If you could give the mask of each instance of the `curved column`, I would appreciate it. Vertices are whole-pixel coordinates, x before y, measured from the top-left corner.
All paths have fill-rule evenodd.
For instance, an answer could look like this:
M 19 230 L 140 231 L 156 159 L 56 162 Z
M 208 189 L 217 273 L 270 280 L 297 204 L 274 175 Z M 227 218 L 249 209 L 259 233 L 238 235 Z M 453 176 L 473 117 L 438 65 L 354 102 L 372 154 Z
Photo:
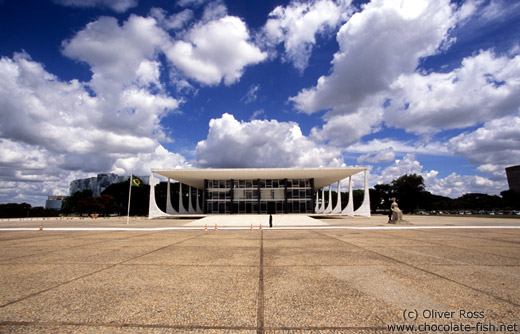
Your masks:
M 322 197 L 321 195 L 322 200 L 319 210 L 318 214 L 319 213 L 324 213 L 325 209 L 325 191 L 323 187 L 322 190 Z
M 183 201 L 182 188 L 182 184 L 183 183 L 179 182 L 179 214 L 186 214 L 189 212 L 184 208 Z
M 195 209 L 193 208 L 192 199 L 192 189 L 190 185 L 189 188 L 189 196 L 188 194 L 189 199 L 188 208 L 188 213 L 192 214 L 196 213 Z
M 349 179 L 348 201 L 347 206 L 343 210 L 341 214 L 343 215 L 347 215 L 353 217 L 354 215 L 353 199 L 352 184 L 352 176 L 350 176 Z
M 328 199 L 329 199 L 327 207 L 324 212 L 325 214 L 329 214 L 332 213 L 332 192 L 331 185 L 329 185 L 329 194 Z
M 196 213 L 200 214 L 204 213 L 203 212 L 200 206 L 199 199 L 200 190 L 199 189 L 195 189 L 197 190 L 196 203 Z
M 368 185 L 368 172 L 366 169 L 364 172 L 364 197 L 363 202 L 359 208 L 354 212 L 354 215 L 364 216 L 365 217 L 370 218 L 371 215 L 370 210 L 370 201 Z
M 171 186 L 170 182 L 170 178 L 168 178 L 167 183 L 167 190 L 166 209 L 166 213 L 171 214 L 178 214 L 178 213 L 173 207 L 171 201 L 171 195 L 170 186 Z
M 319 203 L 319 191 L 316 191 L 315 207 L 314 211 L 316 212 L 314 213 L 319 213 L 320 208 Z
M 341 196 L 340 181 L 338 181 L 337 184 L 337 203 L 335 207 L 332 211 L 333 214 L 341 214 Z
M 155 186 L 160 182 L 154 177 L 154 173 L 151 173 L 149 180 L 150 189 L 149 202 L 149 212 L 148 219 L 151 219 L 160 217 L 164 217 L 171 216 L 161 210 L 160 210 L 156 203 L 155 196 Z

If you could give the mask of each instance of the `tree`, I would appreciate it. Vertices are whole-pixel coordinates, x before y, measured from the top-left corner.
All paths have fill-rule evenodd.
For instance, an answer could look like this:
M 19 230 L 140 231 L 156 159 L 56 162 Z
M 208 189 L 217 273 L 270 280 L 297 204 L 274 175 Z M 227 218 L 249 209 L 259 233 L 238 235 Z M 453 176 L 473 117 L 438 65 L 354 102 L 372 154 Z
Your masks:
M 110 195 L 100 195 L 94 199 L 96 204 L 96 208 L 98 212 L 106 216 L 111 213 L 114 213 L 115 208 L 114 205 L 114 197 Z
M 410 175 L 406 174 L 391 182 L 393 186 L 395 195 L 401 210 L 409 213 L 414 211 L 421 204 L 421 200 L 422 194 L 425 190 L 424 180 L 421 175 L 413 174 Z
M 506 209 L 510 209 L 519 210 L 520 208 L 520 192 L 513 190 L 506 190 L 508 191 L 503 191 L 500 193 L 502 197 L 503 201 L 503 208 Z
M 0 204 L 0 218 L 21 218 L 28 217 L 30 214 L 31 205 L 27 203 L 20 203 L 22 204 L 14 203 L 8 203 L 6 204 Z
M 113 183 L 102 192 L 101 195 L 110 195 L 113 199 L 113 204 L 112 211 L 121 215 L 126 215 L 128 206 L 129 185 L 129 181 L 125 181 L 118 183 Z M 132 190 L 130 211 L 130 215 L 138 215 L 143 216 L 148 214 L 149 196 L 150 187 L 145 184 L 139 187 L 133 187 Z
M 370 191 L 371 207 L 372 211 L 377 211 L 375 210 L 380 209 L 388 211 L 390 208 L 391 202 L 391 198 L 394 198 L 394 193 L 393 186 L 389 184 L 376 184 Z
M 64 201 L 62 207 L 62 213 L 77 213 L 81 214 L 85 212 L 89 213 L 93 210 L 95 201 L 94 203 L 93 193 L 89 188 L 84 190 L 75 192 Z

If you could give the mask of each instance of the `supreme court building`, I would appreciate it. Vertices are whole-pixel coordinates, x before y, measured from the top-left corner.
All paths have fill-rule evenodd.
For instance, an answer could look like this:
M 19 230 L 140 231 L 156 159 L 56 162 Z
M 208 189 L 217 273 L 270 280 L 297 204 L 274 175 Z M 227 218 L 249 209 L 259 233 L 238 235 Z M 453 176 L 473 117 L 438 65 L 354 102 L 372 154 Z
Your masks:
M 370 216 L 370 205 L 366 167 L 348 167 L 344 168 L 249 168 L 227 169 L 185 169 L 153 170 L 149 179 L 150 189 L 149 218 L 165 217 L 188 214 L 325 214 Z M 352 175 L 364 172 L 364 199 L 362 205 L 354 211 L 352 191 Z M 155 185 L 159 183 L 157 175 L 167 178 L 166 213 L 158 208 L 155 197 Z M 346 206 L 342 207 L 341 196 L 337 196 L 336 204 L 332 199 L 332 191 L 333 185 L 341 193 L 341 181 L 348 179 L 348 193 L 349 198 Z M 174 209 L 171 201 L 170 186 L 172 180 L 181 183 L 178 210 Z M 189 186 L 188 197 L 188 207 L 184 206 L 182 199 L 187 194 L 182 194 L 182 183 Z

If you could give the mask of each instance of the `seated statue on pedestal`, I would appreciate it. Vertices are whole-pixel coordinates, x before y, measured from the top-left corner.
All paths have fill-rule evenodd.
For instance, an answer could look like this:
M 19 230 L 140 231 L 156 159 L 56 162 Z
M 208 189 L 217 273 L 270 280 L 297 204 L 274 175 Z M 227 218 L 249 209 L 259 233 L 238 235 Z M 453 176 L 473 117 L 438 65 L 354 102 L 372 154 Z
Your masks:
M 391 217 L 389 223 L 393 223 L 394 224 L 403 220 L 403 216 L 402 212 L 399 208 L 397 203 L 396 202 L 394 197 L 393 202 L 391 205 Z

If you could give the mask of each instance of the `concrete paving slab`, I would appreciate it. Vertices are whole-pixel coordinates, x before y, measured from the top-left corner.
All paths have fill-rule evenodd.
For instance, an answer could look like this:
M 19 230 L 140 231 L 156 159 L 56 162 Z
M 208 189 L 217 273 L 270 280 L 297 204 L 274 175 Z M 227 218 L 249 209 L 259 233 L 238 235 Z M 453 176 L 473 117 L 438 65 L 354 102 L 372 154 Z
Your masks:
M 351 286 L 348 281 L 342 281 L 330 274 L 322 267 L 268 267 L 264 268 L 265 286 L 265 327 L 374 327 L 381 326 L 382 323 L 399 317 L 399 310 L 388 305 L 382 301 L 357 290 Z
M 29 265 L 25 264 L 0 264 L 0 273 L 4 273 L 0 277 L 0 305 L 12 302 L 43 290 L 51 288 L 63 283 L 96 271 L 107 266 L 103 265 L 70 264 L 65 266 L 61 264 L 33 264 Z
M 489 246 L 487 247 L 469 246 L 466 249 L 473 251 L 477 251 L 485 253 L 492 254 L 504 257 L 509 257 L 513 258 L 520 259 L 520 248 L 518 247 L 495 247 Z
M 0 264 L 4 261 L 12 261 L 12 259 L 34 255 L 38 255 L 42 253 L 46 253 L 49 251 L 48 247 L 40 246 L 41 247 L 29 246 L 21 246 L 23 245 L 16 246 L 12 246 L 8 247 L 2 244 L 1 248 L 2 252 L 0 252 Z
M 439 275 L 453 280 L 486 292 L 492 295 L 497 295 L 504 299 L 520 305 L 520 297 L 517 291 L 520 278 L 520 271 L 518 266 L 487 266 L 483 265 L 461 266 L 449 266 L 435 265 L 429 267 L 429 271 L 433 272 Z
M 421 264 L 431 265 L 436 264 L 455 265 L 453 264 L 464 265 L 472 265 L 479 264 L 492 266 L 495 265 L 499 266 L 520 265 L 520 258 L 511 258 L 483 252 L 481 248 L 473 251 L 445 246 L 419 246 L 397 247 L 373 247 L 369 246 L 365 248 L 400 261 L 416 265 Z
M 86 278 L 75 281 L 0 309 L 0 318 L 4 321 L 55 322 L 143 324 L 154 325 L 213 326 L 256 327 L 258 280 L 258 267 L 186 267 L 125 265 L 110 268 Z
M 258 266 L 260 253 L 258 248 L 250 247 L 211 247 L 200 245 L 202 246 L 191 247 L 172 246 L 138 258 L 127 262 L 133 264 L 161 264 L 173 266 L 183 266 L 187 265 L 208 266 L 212 265 L 217 266 L 222 265 L 227 266 L 231 265 L 236 266 Z
M 337 266 L 342 265 L 346 266 L 367 265 L 381 264 L 385 261 L 382 257 L 376 254 L 358 249 L 354 251 L 347 248 L 327 247 L 322 247 L 311 249 L 304 247 L 298 248 L 294 246 L 289 248 L 265 248 L 264 253 L 266 266 L 320 266 L 324 265 L 331 266 Z
M 40 264 L 44 263 L 49 264 L 77 264 L 81 263 L 86 264 L 114 264 L 131 259 L 142 254 L 146 254 L 153 250 L 157 249 L 157 247 L 137 247 L 128 246 L 124 247 L 107 249 L 102 247 L 95 248 L 85 247 L 84 248 L 78 247 L 71 250 L 63 251 L 60 249 L 50 253 L 39 255 L 33 255 L 11 260 L 5 260 L 1 263 L 15 263 L 36 264 Z

